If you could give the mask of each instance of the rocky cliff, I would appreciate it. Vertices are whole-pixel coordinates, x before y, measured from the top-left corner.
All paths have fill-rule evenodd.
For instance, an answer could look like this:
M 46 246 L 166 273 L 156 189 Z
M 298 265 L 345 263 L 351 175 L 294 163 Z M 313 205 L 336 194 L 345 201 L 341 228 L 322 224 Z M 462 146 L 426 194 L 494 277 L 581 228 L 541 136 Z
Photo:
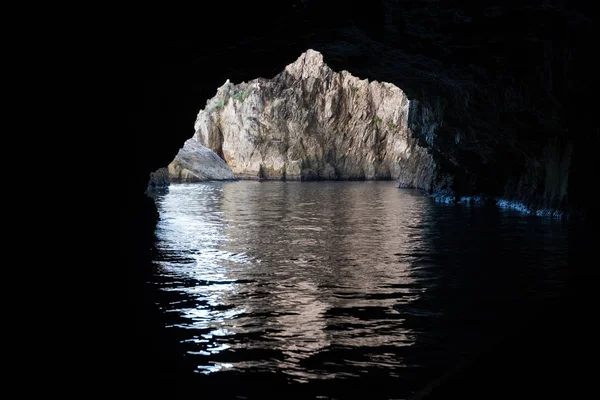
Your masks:
M 184 144 L 174 159 L 168 166 L 169 182 L 195 182 L 211 180 L 230 180 L 235 178 L 231 169 L 218 155 L 195 140 L 189 139 Z
M 235 179 L 234 175 L 231 169 L 218 155 L 195 140 L 189 138 L 180 149 L 172 162 L 166 167 L 162 167 L 150 174 L 150 178 L 148 184 L 148 190 L 158 189 L 168 187 L 170 183 L 176 183 L 197 182 L 217 180 L 231 180 Z
M 412 137 L 407 126 L 409 100 L 402 90 L 392 84 L 374 81 L 362 80 L 345 71 L 336 73 L 325 64 L 320 53 L 309 49 L 272 79 L 261 78 L 235 85 L 228 80 L 198 114 L 195 124 L 195 133 L 192 139 L 212 150 L 226 161 L 237 178 L 254 179 L 317 180 L 349 180 L 398 179 L 402 186 L 430 189 L 435 178 L 436 164 L 424 148 L 420 147 Z

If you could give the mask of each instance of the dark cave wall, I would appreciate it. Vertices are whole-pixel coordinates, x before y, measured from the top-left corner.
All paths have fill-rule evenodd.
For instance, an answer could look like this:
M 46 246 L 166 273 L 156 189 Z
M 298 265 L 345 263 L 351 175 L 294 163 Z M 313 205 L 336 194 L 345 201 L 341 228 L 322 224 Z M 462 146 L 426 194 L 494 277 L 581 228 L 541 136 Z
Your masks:
M 522 202 L 535 208 L 553 208 L 577 212 L 587 209 L 585 196 L 580 195 L 572 189 L 579 185 L 581 169 L 593 173 L 595 162 L 587 148 L 594 140 L 593 135 L 594 125 L 591 106 L 587 100 L 594 92 L 595 78 L 588 50 L 593 47 L 593 22 L 581 13 L 546 5 L 524 4 L 514 9 L 498 7 L 493 13 L 488 8 L 468 25 L 480 19 L 480 23 L 470 28 L 472 35 L 483 45 L 477 59 L 470 60 L 467 67 L 457 73 L 467 79 L 448 79 L 444 88 L 438 91 L 440 98 L 424 98 L 425 106 L 433 110 L 442 109 L 438 131 L 434 137 L 427 137 L 427 129 L 418 129 L 456 169 L 456 191 L 467 195 L 480 192 Z
M 582 189 L 598 166 L 591 150 L 598 145 L 598 130 L 593 120 L 593 106 L 587 99 L 592 98 L 599 85 L 594 72 L 598 65 L 590 55 L 596 35 L 595 14 L 573 3 L 542 1 L 510 2 L 494 5 L 489 2 L 429 1 L 412 8 L 407 6 L 416 2 L 384 2 L 386 14 L 382 35 L 369 35 L 365 31 L 346 29 L 344 38 L 324 45 L 323 53 L 332 67 L 362 70 L 362 76 L 391 82 L 399 86 L 413 99 L 409 125 L 422 145 L 427 145 L 442 169 L 441 173 L 452 177 L 451 189 L 458 195 L 469 196 L 479 194 L 503 197 L 508 200 L 520 202 L 533 209 L 555 209 L 581 215 L 590 211 L 589 197 Z

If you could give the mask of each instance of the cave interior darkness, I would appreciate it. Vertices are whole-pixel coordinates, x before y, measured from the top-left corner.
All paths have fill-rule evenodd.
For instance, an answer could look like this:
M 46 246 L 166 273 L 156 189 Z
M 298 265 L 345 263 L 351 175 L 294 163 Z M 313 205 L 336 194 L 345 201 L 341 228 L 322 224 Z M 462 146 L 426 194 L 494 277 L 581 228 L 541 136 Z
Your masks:
M 259 77 L 271 78 L 308 48 L 319 51 L 333 71 L 346 70 L 358 77 L 393 83 L 412 98 L 426 105 L 440 98 L 447 103 L 450 111 L 433 150 L 456 176 L 456 190 L 468 194 L 475 189 L 497 195 L 498 188 L 530 166 L 525 161 L 542 152 L 549 139 L 557 141 L 559 152 L 572 145 L 573 150 L 569 172 L 568 204 L 558 205 L 584 211 L 588 221 L 595 217 L 593 191 L 599 130 L 595 115 L 597 88 L 597 16 L 593 2 L 557 0 L 504 1 L 440 0 L 417 1 L 409 0 L 357 2 L 302 0 L 273 3 L 244 2 L 239 4 L 196 2 L 181 8 L 172 5 L 146 6 L 121 14 L 119 19 L 124 29 L 120 42 L 118 60 L 125 96 L 121 96 L 127 117 L 123 158 L 135 161 L 123 184 L 126 196 L 122 208 L 121 244 L 129 278 L 130 300 L 137 317 L 132 322 L 132 340 L 138 343 L 129 363 L 147 382 L 158 376 L 160 368 L 171 361 L 169 351 L 155 347 L 163 338 L 152 329 L 157 324 L 143 283 L 147 277 L 157 215 L 153 202 L 144 194 L 150 173 L 168 164 L 186 139 L 192 136 L 195 115 L 227 79 L 236 84 Z M 590 239 L 571 243 L 570 261 L 579 308 L 570 310 L 564 318 L 572 323 L 572 339 L 578 343 L 576 350 L 591 356 L 596 351 L 591 332 L 593 268 L 586 262 Z M 491 389 L 471 384 L 481 377 L 472 370 L 473 378 L 465 376 L 438 393 L 462 393 L 466 398 L 492 398 Z M 578 376 L 564 380 L 564 392 L 582 390 L 593 382 L 590 369 L 578 369 Z M 470 135 L 473 149 L 451 147 L 454 140 L 441 135 L 459 127 Z M 553 379 L 564 379 L 558 371 L 567 372 L 565 349 L 552 361 Z M 518 92 L 526 106 L 514 107 L 508 94 Z M 472 95 L 469 105 L 455 100 L 462 89 Z M 544 390 L 531 384 L 527 389 L 532 394 Z M 490 368 L 498 372 L 507 365 L 500 363 Z M 512 378 L 499 374 L 495 384 Z M 541 368 L 546 359 L 531 368 Z M 501 126 L 490 134 L 490 126 Z M 490 137 L 498 139 L 489 147 Z M 489 396 L 477 391 L 488 390 Z

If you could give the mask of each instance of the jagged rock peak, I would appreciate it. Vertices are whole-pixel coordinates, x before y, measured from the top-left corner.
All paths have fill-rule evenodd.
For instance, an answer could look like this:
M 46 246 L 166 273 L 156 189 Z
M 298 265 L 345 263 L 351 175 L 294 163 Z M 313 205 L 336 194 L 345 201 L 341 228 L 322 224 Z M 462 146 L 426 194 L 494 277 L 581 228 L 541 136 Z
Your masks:
M 407 125 L 409 101 L 403 91 L 395 85 L 358 78 L 345 71 L 336 73 L 326 65 L 321 54 L 313 50 L 308 50 L 272 79 L 259 78 L 236 85 L 227 80 L 199 112 L 195 124 L 195 133 L 192 139 L 205 146 L 226 161 L 236 178 L 302 180 L 327 179 L 398 179 L 402 186 L 417 187 L 427 190 L 431 187 L 434 176 L 435 164 L 424 148 L 420 147 L 411 136 Z
M 285 69 L 290 75 L 298 79 L 305 79 L 309 77 L 316 77 L 323 74 L 332 72 L 332 70 L 324 63 L 322 54 L 314 50 L 310 49 L 305 52 L 294 62 L 286 66 Z

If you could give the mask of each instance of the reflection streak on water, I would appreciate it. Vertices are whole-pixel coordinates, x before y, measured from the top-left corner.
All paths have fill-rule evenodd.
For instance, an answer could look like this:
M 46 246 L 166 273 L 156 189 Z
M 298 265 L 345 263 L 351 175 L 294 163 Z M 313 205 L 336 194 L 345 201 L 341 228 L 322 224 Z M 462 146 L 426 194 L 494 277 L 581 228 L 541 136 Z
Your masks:
M 219 371 L 283 372 L 290 380 L 301 382 L 313 379 L 354 378 L 384 371 L 387 377 L 409 376 L 406 371 L 425 365 L 444 365 L 461 358 L 464 350 L 502 324 L 501 318 L 524 309 L 532 298 L 559 296 L 563 279 L 557 267 L 565 263 L 564 233 L 539 221 L 505 213 L 441 206 L 415 192 L 396 189 L 394 182 L 229 182 L 173 185 L 168 192 L 155 198 L 161 217 L 156 231 L 159 254 L 156 281 L 169 329 L 176 331 L 186 355 L 193 359 L 196 373 L 209 374 Z
M 197 336 L 209 340 L 188 339 L 188 354 L 207 357 L 199 361 L 198 372 L 210 373 L 225 368 L 280 368 L 299 380 L 329 377 L 323 372 L 300 367 L 301 361 L 331 347 L 370 347 L 411 345 L 410 330 L 404 328 L 394 305 L 412 302 L 424 290 L 411 287 L 414 282 L 405 262 L 399 262 L 394 253 L 419 241 L 419 237 L 400 232 L 398 227 L 419 224 L 423 200 L 420 196 L 404 195 L 404 213 L 398 214 L 390 202 L 397 202 L 399 191 L 389 183 L 373 183 L 367 188 L 355 185 L 322 186 L 302 184 L 240 182 L 172 186 L 170 192 L 157 200 L 161 216 L 157 234 L 162 257 L 159 261 L 161 275 L 172 280 L 164 290 L 185 294 L 187 308 L 180 302 L 170 303 L 168 311 L 178 313 L 177 322 L 168 326 L 206 332 Z M 223 351 L 265 349 L 278 351 L 277 358 L 227 363 L 211 360 L 211 356 Z M 372 364 L 380 366 L 397 365 L 403 361 L 391 354 L 373 356 Z M 253 340 L 235 340 L 235 334 L 253 335 Z M 350 365 L 364 365 L 370 361 L 346 361 Z

